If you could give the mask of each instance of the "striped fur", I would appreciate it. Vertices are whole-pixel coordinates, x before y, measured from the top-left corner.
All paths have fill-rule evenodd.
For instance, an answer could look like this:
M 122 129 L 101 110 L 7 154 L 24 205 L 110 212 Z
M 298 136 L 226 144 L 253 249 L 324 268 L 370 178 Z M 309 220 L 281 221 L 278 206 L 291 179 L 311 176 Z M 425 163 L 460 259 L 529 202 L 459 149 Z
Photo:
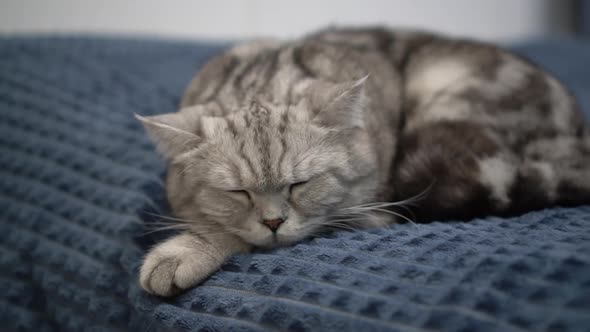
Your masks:
M 189 84 L 179 112 L 146 118 L 138 116 L 161 151 L 170 161 L 167 194 L 175 215 L 184 233 L 161 244 L 149 252 L 141 272 L 141 282 L 146 290 L 165 296 L 194 285 L 214 271 L 230 254 L 257 246 L 265 247 L 292 243 L 328 227 L 351 228 L 383 225 L 413 216 L 418 221 L 452 218 L 468 218 L 489 214 L 507 215 L 555 204 L 576 204 L 590 201 L 590 134 L 572 96 L 554 77 L 522 58 L 494 46 L 471 41 L 449 39 L 428 33 L 369 28 L 365 29 L 328 29 L 295 41 L 284 42 L 264 40 L 241 44 L 212 59 Z M 394 202 L 418 196 L 412 214 L 404 214 L 408 207 Z M 268 228 L 264 220 L 284 220 L 276 230 Z

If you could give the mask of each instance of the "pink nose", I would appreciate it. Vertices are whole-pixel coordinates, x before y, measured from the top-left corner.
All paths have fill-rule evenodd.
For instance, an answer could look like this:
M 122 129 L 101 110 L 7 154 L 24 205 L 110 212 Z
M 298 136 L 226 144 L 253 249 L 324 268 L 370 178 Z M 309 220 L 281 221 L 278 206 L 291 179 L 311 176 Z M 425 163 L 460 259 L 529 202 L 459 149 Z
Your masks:
M 271 231 L 276 232 L 277 230 L 284 221 L 284 220 L 280 218 L 276 218 L 278 219 L 265 220 L 264 219 L 262 223 L 268 227 Z

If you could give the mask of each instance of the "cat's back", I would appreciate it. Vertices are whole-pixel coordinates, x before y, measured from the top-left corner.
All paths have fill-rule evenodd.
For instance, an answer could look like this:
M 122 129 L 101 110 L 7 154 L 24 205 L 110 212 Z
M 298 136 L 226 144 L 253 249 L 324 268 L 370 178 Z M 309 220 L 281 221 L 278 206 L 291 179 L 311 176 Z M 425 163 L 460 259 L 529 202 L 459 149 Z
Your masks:
M 360 28 L 328 28 L 294 41 L 258 40 L 237 45 L 209 61 L 195 77 L 186 91 L 180 107 L 207 103 L 215 115 L 224 115 L 241 109 L 259 98 L 276 105 L 296 103 L 303 95 L 311 79 L 337 83 L 356 80 L 370 74 L 365 90 L 376 114 L 372 115 L 376 130 L 382 129 L 379 123 L 384 122 L 394 127 L 403 108 L 407 128 L 418 127 L 435 120 L 463 118 L 512 131 L 523 122 L 534 132 L 541 125 L 552 130 L 565 131 L 578 130 L 580 115 L 572 97 L 562 84 L 549 74 L 529 62 L 495 45 L 441 36 L 426 32 L 375 27 Z M 462 108 L 457 105 L 475 98 L 481 107 Z M 442 102 L 446 99 L 453 99 L 452 105 L 439 105 L 433 101 Z M 529 110 L 530 116 L 522 117 L 523 110 Z M 513 113 L 515 116 L 498 116 Z
M 212 58 L 196 75 L 186 90 L 181 103 L 181 107 L 215 102 L 234 110 L 248 103 L 254 98 L 263 98 L 281 105 L 292 100 L 305 86 L 306 81 L 313 79 L 336 83 L 356 80 L 367 75 L 371 75 L 370 84 L 367 88 L 370 97 L 378 103 L 384 105 L 395 105 L 401 98 L 402 77 L 411 75 L 405 72 L 408 68 L 412 71 L 425 65 L 437 66 L 435 59 L 456 56 L 460 53 L 472 59 L 463 62 L 475 66 L 489 66 L 498 52 L 497 48 L 487 45 L 452 40 L 426 32 L 410 30 L 390 29 L 382 27 L 366 27 L 362 28 L 328 28 L 314 33 L 297 40 L 285 41 L 266 39 L 255 40 L 239 44 Z M 383 96 L 383 91 L 387 92 L 389 96 Z
M 185 91 L 182 98 L 180 107 L 183 108 L 199 104 L 208 104 L 214 102 L 220 98 L 238 88 L 238 83 L 244 80 L 246 71 L 251 71 L 255 65 L 258 66 L 264 65 L 270 56 L 278 58 L 278 54 L 281 44 L 278 40 L 268 39 L 260 39 L 239 44 L 210 59 L 196 74 Z
M 222 103 L 224 107 L 235 109 L 249 102 L 254 98 L 263 98 L 281 105 L 294 98 L 305 88 L 306 82 L 312 79 L 330 82 L 344 82 L 358 79 L 370 73 L 372 82 L 384 88 L 390 88 L 394 95 L 398 87 L 399 74 L 391 57 L 394 44 L 394 32 L 381 28 L 368 28 L 364 29 L 326 29 L 297 40 L 283 41 L 268 39 L 255 40 L 239 44 L 212 58 L 196 75 L 185 92 L 180 107 L 185 107 L 197 104 Z

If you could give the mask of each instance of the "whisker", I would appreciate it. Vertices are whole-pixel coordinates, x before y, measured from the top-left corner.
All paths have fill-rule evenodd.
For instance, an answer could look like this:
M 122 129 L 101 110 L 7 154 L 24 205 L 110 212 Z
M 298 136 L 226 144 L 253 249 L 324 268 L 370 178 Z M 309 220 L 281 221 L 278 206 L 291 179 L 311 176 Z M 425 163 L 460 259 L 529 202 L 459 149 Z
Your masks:
M 156 217 L 162 218 L 163 220 L 176 221 L 181 223 L 199 226 L 212 226 L 214 227 L 219 225 L 216 222 L 210 221 L 206 219 L 200 219 L 197 221 L 195 220 L 185 219 L 169 216 L 161 215 L 154 213 L 148 213 L 150 212 L 146 213 Z M 149 225 L 150 224 L 155 223 L 153 222 L 144 222 L 144 223 Z M 165 221 L 161 221 L 159 222 L 166 223 Z
M 367 219 L 363 218 L 347 218 L 345 219 L 337 219 L 329 220 L 323 224 L 328 224 L 340 222 L 361 222 Z
M 188 229 L 188 226 L 186 225 L 169 225 L 171 226 L 166 226 L 146 231 L 143 234 L 145 235 L 158 232 L 170 230 L 179 230 Z
M 358 211 L 348 211 L 345 213 L 343 213 L 333 214 L 328 217 L 343 217 L 355 215 L 361 215 L 367 217 L 373 217 L 374 215 L 370 213 Z
M 187 219 L 185 219 L 169 216 L 159 214 L 150 212 L 146 212 L 146 214 L 156 217 L 158 217 L 166 220 L 179 221 L 187 223 L 187 222 L 194 223 L 195 223 L 195 221 Z
M 404 200 L 405 201 L 387 202 L 378 202 L 368 203 L 360 205 L 344 208 L 342 210 L 359 208 L 376 207 L 381 207 L 400 206 L 407 205 L 411 204 L 411 202 L 407 202 Z
M 144 222 L 143 224 L 148 227 L 153 226 L 164 225 L 162 226 L 171 225 L 186 225 L 186 223 L 176 223 L 164 221 L 150 221 L 148 222 Z
M 190 227 L 189 225 L 185 224 L 165 224 L 165 225 L 158 227 L 147 227 L 149 228 L 153 228 L 157 229 L 162 228 L 185 228 Z M 147 225 L 150 226 L 152 225 Z
M 380 212 L 387 213 L 401 218 L 410 223 L 415 225 L 416 223 L 412 220 L 406 216 L 405 216 L 402 214 L 395 212 L 389 210 L 379 209 Z
M 331 228 L 335 229 L 344 230 L 352 232 L 358 231 L 358 229 L 346 225 L 334 224 L 335 225 L 331 225 L 327 226 L 327 228 Z
M 358 208 L 373 207 L 382 207 L 399 205 L 399 202 L 371 202 L 373 203 L 369 203 L 353 206 L 340 209 L 342 210 L 346 210 Z
M 361 230 L 358 228 L 343 222 L 331 222 L 333 223 L 328 223 L 324 225 L 325 227 L 330 228 L 334 228 L 345 229 L 351 231 L 356 231 Z
M 207 236 L 220 235 L 233 234 L 233 233 L 226 231 L 217 231 L 215 232 L 193 232 L 195 235 L 200 236 Z
M 376 211 L 393 215 L 397 216 L 413 224 L 415 224 L 415 222 L 403 215 L 389 210 L 377 208 L 369 209 L 372 211 Z
M 351 230 L 355 230 L 355 231 L 367 228 L 365 223 L 366 219 L 364 218 L 348 218 L 344 219 L 336 219 L 327 221 L 324 225 L 325 226 L 330 227 L 334 226 L 343 228 L 347 228 Z
M 414 205 L 418 201 L 424 199 L 431 189 L 434 184 L 434 180 L 428 187 L 419 193 L 413 196 L 399 201 L 391 202 L 375 202 L 367 203 L 355 206 L 344 208 L 342 210 L 354 209 L 358 208 L 375 207 L 382 208 L 386 207 L 395 206 Z
M 209 232 L 212 230 L 218 230 L 220 226 L 214 225 L 206 225 L 208 224 L 203 225 L 195 224 L 183 223 L 179 223 L 157 222 L 153 223 L 149 223 L 145 223 L 148 229 L 153 228 L 147 232 L 150 233 L 170 229 L 184 229 L 191 230 L 194 232 L 199 234 Z M 161 226 L 155 228 L 152 226 Z
M 415 221 L 416 220 L 416 216 L 412 210 L 412 209 L 404 205 L 400 205 L 399 207 L 403 209 L 408 213 L 411 215 L 411 219 Z

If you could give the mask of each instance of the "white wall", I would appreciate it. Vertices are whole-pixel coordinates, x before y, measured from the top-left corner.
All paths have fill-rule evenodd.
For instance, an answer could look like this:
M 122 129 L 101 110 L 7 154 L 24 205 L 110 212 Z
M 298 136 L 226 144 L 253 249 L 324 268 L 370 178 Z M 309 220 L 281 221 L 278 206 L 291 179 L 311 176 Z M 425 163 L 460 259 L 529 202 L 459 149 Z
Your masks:
M 87 32 L 156 35 L 186 38 L 242 38 L 262 35 L 267 36 L 290 37 L 330 24 L 373 24 L 380 23 L 398 26 L 418 27 L 495 41 L 511 41 L 560 33 L 567 29 L 567 23 L 563 23 L 567 12 L 564 8 L 565 0 L 360 0 L 203 0 L 199 1 L 177 0 L 0 0 L 0 33 L 29 32 Z

